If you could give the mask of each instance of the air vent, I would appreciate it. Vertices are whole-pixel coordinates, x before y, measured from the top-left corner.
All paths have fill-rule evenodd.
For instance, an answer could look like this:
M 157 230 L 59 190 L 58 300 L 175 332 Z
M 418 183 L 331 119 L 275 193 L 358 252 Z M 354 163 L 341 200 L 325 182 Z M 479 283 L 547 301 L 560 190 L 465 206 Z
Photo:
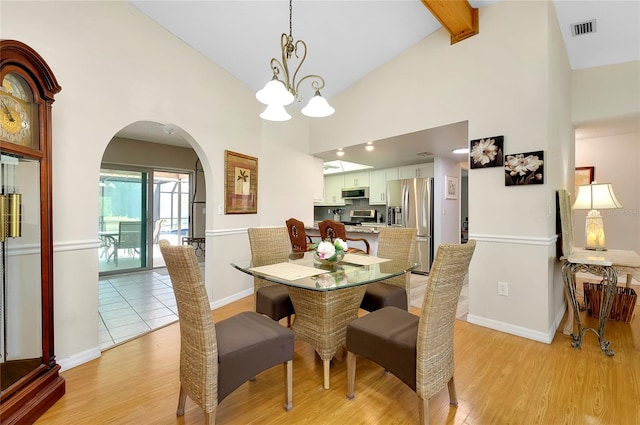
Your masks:
M 417 156 L 426 157 L 431 157 L 435 155 L 431 152 L 421 152 L 416 154 Z
M 595 19 L 580 23 L 576 23 L 571 25 L 572 33 L 573 36 L 578 36 L 582 35 L 596 32 L 596 20 Z

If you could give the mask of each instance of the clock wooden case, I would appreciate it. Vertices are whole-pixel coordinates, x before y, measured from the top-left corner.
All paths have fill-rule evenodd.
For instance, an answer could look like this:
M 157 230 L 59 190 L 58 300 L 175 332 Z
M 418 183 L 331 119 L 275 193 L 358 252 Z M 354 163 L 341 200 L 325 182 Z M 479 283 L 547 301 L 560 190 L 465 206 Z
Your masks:
M 51 146 L 52 133 L 51 110 L 55 94 L 62 90 L 48 65 L 38 53 L 23 43 L 13 40 L 0 40 L 0 165 L 2 169 L 0 176 L 0 259 L 2 280 L 0 288 L 0 370 L 1 376 L 0 405 L 0 424 L 31 424 L 65 393 L 65 381 L 59 374 L 60 367 L 56 362 L 54 350 L 52 198 Z

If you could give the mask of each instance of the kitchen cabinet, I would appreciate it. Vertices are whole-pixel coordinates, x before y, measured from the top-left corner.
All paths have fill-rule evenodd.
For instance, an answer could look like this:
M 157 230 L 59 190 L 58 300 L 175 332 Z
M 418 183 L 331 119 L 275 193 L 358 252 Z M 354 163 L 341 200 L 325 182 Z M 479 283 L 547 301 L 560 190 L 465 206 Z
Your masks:
M 433 163 L 426 163 L 424 164 L 419 164 L 400 167 L 398 169 L 398 178 L 401 179 L 416 178 L 433 177 Z
M 344 186 L 344 174 L 333 174 L 325 176 L 324 181 L 324 194 L 325 196 L 323 205 L 345 205 L 344 199 L 342 197 L 342 190 Z
M 344 188 L 363 187 L 368 187 L 370 184 L 370 175 L 369 170 L 365 172 L 359 172 L 344 174 Z
M 375 170 L 370 172 L 369 199 L 369 205 L 386 205 L 386 169 L 381 169 L 379 170 Z

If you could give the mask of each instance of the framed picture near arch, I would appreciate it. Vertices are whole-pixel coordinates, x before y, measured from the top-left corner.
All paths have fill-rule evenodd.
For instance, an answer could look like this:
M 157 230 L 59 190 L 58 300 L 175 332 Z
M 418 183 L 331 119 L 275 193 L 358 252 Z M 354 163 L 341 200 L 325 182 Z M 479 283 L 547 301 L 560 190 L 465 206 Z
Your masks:
M 579 186 L 589 184 L 594 181 L 595 177 L 595 166 L 587 166 L 583 167 L 575 167 L 575 187 L 573 195 L 574 200 L 577 195 L 578 189 Z
M 225 150 L 225 214 L 257 214 L 258 179 L 258 159 L 247 155 Z

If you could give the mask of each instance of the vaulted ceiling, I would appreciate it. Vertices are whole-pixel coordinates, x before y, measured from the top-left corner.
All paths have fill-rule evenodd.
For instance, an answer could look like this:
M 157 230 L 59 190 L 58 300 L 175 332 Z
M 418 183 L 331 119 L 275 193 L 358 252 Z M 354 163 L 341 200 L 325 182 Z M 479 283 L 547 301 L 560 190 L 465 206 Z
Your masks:
M 459 42 L 482 30 L 482 22 L 478 22 L 478 10 L 501 0 L 385 0 L 333 1 L 295 0 L 292 9 L 292 32 L 295 39 L 303 39 L 310 49 L 301 74 L 321 74 L 327 82 L 321 94 L 329 99 L 420 40 L 443 27 L 450 33 L 452 42 Z M 269 62 L 272 57 L 279 57 L 280 34 L 289 32 L 289 1 L 185 1 L 143 0 L 130 3 L 159 24 L 255 90 L 260 89 L 271 77 Z M 577 69 L 640 60 L 640 1 L 592 0 L 553 0 L 572 69 Z M 158 126 L 139 124 L 125 130 L 119 136 L 179 144 Z M 596 19 L 595 32 L 575 38 L 571 32 L 572 24 Z M 596 126 L 583 131 L 601 131 Z M 309 98 L 310 90 L 302 96 Z

